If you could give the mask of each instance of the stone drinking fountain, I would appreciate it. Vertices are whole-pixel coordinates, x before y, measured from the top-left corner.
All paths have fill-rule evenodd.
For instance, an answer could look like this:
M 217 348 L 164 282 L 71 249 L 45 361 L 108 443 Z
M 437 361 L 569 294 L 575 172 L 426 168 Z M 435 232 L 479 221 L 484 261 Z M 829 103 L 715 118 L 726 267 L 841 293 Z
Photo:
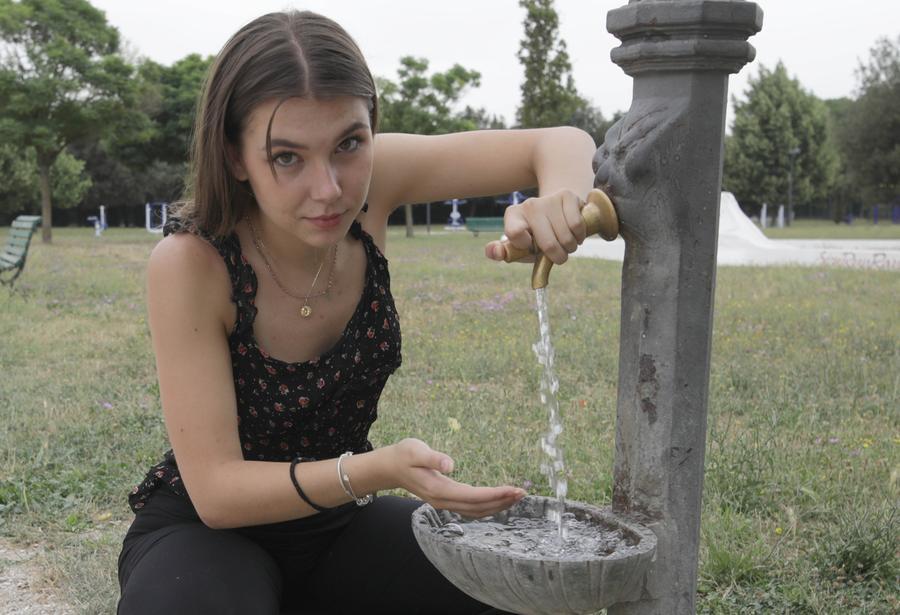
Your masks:
M 426 557 L 450 580 L 468 594 L 499 609 L 525 614 L 594 613 L 606 607 L 608 615 L 681 615 L 695 612 L 701 503 L 706 433 L 712 318 L 728 75 L 739 71 L 756 53 L 746 40 L 762 28 L 762 11 L 755 3 L 742 0 L 635 0 L 607 14 L 607 29 L 623 43 L 611 52 L 612 60 L 633 78 L 633 101 L 628 113 L 611 127 L 594 158 L 595 185 L 613 198 L 616 223 L 627 245 L 623 264 L 615 461 L 611 510 L 565 500 L 565 518 L 574 525 L 581 523 L 597 540 L 577 554 L 546 554 L 526 523 L 555 514 L 556 499 L 529 496 L 507 512 L 479 522 L 480 536 L 464 540 L 476 525 L 425 504 L 413 514 L 413 529 Z M 550 261 L 542 258 L 535 266 L 532 282 L 536 288 L 546 285 Z M 591 200 L 604 210 L 603 198 L 595 195 Z

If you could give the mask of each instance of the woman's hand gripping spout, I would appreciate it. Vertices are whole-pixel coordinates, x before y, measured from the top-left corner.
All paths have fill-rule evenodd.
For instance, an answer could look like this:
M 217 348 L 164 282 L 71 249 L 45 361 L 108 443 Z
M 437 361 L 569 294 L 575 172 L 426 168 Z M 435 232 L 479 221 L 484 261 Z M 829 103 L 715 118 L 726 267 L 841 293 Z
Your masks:
M 492 487 L 477 487 L 455 481 L 447 476 L 454 470 L 454 462 L 448 455 L 434 450 L 421 440 L 408 438 L 393 445 L 394 474 L 400 486 L 438 509 L 448 510 L 469 518 L 478 518 L 491 515 L 511 507 L 525 496 L 526 492 L 522 489 L 510 486 Z
M 585 203 L 580 197 L 570 190 L 561 190 L 549 195 L 530 198 L 519 204 L 508 207 L 504 215 L 504 227 L 506 238 L 510 244 L 522 250 L 539 251 L 546 255 L 556 265 L 566 262 L 569 254 L 573 253 L 586 237 L 586 227 L 581 211 Z M 495 240 L 485 245 L 485 255 L 490 259 L 498 261 L 506 260 L 507 246 L 503 240 Z M 533 258 L 522 259 L 522 262 L 534 262 Z

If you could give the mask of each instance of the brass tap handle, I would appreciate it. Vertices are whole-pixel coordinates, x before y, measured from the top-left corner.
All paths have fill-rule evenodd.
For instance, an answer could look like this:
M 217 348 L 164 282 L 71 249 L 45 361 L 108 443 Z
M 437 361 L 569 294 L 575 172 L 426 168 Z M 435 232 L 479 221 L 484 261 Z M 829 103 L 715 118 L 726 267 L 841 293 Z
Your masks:
M 514 245 L 507 239 L 503 239 L 501 243 L 505 250 L 504 261 L 508 263 L 520 261 L 537 254 L 540 253 L 534 243 L 527 249 L 521 249 Z
M 614 241 L 619 233 L 619 222 L 613 202 L 603 190 L 594 188 L 590 191 L 587 198 L 587 203 L 581 212 L 587 226 L 587 236 L 598 234 L 606 241 Z
M 613 241 L 619 234 L 619 223 L 613 202 L 604 191 L 595 188 L 589 192 L 586 205 L 582 208 L 581 213 L 585 221 L 588 236 L 598 234 L 607 241 Z M 532 245 L 530 249 L 524 250 L 512 245 L 508 240 L 504 240 L 502 244 L 505 250 L 504 262 L 516 262 L 531 256 L 537 256 L 532 273 L 532 289 L 544 288 L 548 284 L 549 273 L 553 263 L 549 258 L 539 252 L 536 246 Z

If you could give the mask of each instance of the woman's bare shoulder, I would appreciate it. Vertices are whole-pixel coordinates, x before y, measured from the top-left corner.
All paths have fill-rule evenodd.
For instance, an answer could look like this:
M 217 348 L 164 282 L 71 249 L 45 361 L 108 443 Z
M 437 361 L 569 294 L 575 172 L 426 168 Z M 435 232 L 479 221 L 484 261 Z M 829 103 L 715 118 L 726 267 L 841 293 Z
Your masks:
M 171 302 L 184 307 L 220 317 L 225 325 L 233 318 L 231 302 L 231 280 L 223 258 L 216 248 L 206 240 L 192 233 L 182 232 L 169 235 L 161 240 L 152 250 L 148 264 L 147 279 L 148 302 Z
M 208 241 L 193 233 L 187 232 L 178 232 L 169 235 L 160 240 L 152 250 L 150 260 L 151 264 L 158 263 L 170 266 L 177 265 L 190 269 L 198 267 L 209 267 L 222 260 L 216 248 Z

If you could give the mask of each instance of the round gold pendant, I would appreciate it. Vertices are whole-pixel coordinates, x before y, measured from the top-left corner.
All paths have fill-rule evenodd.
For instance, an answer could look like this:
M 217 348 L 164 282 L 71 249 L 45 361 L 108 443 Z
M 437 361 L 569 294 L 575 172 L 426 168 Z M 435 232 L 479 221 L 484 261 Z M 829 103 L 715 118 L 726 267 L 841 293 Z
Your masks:
M 307 318 L 311 315 L 312 311 L 311 307 L 308 305 L 303 305 L 300 309 L 299 313 L 302 318 Z

